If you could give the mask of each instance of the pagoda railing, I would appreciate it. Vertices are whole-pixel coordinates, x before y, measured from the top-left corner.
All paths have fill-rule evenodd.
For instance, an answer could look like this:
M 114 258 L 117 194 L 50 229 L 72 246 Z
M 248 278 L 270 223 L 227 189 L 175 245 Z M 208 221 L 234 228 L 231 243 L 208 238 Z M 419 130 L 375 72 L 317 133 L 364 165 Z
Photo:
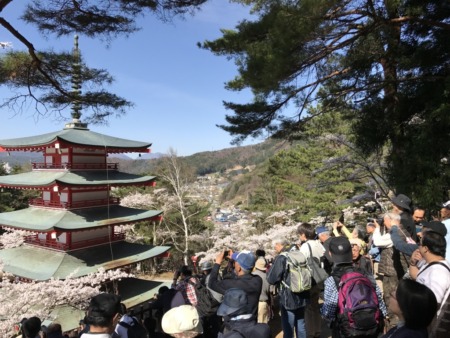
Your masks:
M 118 163 L 68 163 L 56 164 L 42 163 L 32 162 L 32 169 L 63 169 L 86 170 L 95 170 L 99 169 L 118 170 Z
M 97 237 L 93 239 L 88 239 L 76 242 L 71 244 L 59 242 L 57 240 L 53 240 L 39 239 L 36 235 L 26 236 L 24 239 L 24 243 L 55 249 L 55 250 L 66 251 L 89 247 L 104 244 L 112 242 L 123 241 L 125 238 L 125 232 L 117 232 L 110 238 L 109 236 Z
M 112 197 L 108 199 L 87 200 L 89 201 L 64 202 L 44 200 L 41 198 L 30 199 L 29 202 L 30 205 L 35 206 L 52 208 L 73 209 L 99 206 L 116 205 L 120 204 L 120 198 Z

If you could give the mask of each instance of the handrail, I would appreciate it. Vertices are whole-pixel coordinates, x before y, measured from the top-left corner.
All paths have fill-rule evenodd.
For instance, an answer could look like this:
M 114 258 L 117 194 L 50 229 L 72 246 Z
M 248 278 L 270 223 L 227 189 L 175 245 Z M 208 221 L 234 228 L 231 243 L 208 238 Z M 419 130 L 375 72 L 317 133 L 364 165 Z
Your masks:
M 26 236 L 24 239 L 25 243 L 38 246 L 50 248 L 61 251 L 66 251 L 78 249 L 107 243 L 121 241 L 125 239 L 125 233 L 121 232 L 116 232 L 111 238 L 108 236 L 98 237 L 93 239 L 89 239 L 75 242 L 70 245 L 70 247 L 68 243 L 63 243 L 53 240 L 40 239 L 35 235 Z
M 73 209 L 79 208 L 99 206 L 116 205 L 120 204 L 120 198 L 116 197 L 111 197 L 108 199 L 102 199 L 82 201 L 77 201 L 69 203 L 70 202 L 65 202 L 46 200 L 41 199 L 43 198 L 35 198 L 29 200 L 29 204 L 33 206 L 46 207 L 52 208 Z

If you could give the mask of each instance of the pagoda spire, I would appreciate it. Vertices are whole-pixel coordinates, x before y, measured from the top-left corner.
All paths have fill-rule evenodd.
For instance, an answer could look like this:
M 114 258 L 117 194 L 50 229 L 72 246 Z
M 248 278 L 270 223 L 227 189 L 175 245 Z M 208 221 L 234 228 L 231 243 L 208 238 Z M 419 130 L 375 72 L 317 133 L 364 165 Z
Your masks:
M 79 50 L 78 41 L 78 35 L 75 35 L 74 38 L 73 58 L 72 71 L 72 89 L 71 93 L 72 99 L 72 106 L 71 110 L 72 122 L 66 124 L 65 127 L 68 128 L 80 128 L 87 129 L 87 124 L 81 122 L 81 84 L 81 55 Z

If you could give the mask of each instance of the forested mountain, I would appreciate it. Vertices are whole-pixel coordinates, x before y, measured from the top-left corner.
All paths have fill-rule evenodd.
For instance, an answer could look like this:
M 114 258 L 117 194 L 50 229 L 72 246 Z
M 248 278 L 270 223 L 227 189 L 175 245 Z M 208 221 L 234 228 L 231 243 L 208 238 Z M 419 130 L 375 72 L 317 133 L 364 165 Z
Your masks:
M 265 212 L 292 209 L 297 209 L 300 214 L 306 217 L 313 217 L 319 213 L 332 214 L 339 214 L 343 208 L 354 203 L 370 200 L 373 195 L 374 191 L 381 191 L 386 196 L 390 190 L 382 176 L 380 170 L 384 162 L 384 158 L 382 154 L 378 156 L 366 156 L 355 148 L 353 144 L 354 138 L 350 131 L 351 121 L 347 120 L 344 115 L 337 112 L 333 115 L 326 115 L 320 116 L 303 130 L 303 139 L 290 147 L 279 151 L 251 171 L 235 178 L 230 178 L 231 182 L 224 190 L 222 196 L 222 202 L 231 200 L 242 205 L 251 210 L 256 210 Z
M 216 151 L 209 151 L 197 153 L 189 156 L 181 157 L 187 165 L 193 169 L 197 176 L 218 172 L 224 173 L 228 170 L 238 167 L 244 168 L 254 166 L 262 163 L 282 149 L 288 149 L 292 145 L 284 141 L 279 141 L 268 140 L 254 145 L 228 148 Z M 161 161 L 161 158 L 152 159 L 148 160 L 139 158 L 134 160 L 124 160 L 111 155 L 109 159 L 112 162 L 118 162 L 122 171 L 138 174 L 154 174 L 156 168 Z

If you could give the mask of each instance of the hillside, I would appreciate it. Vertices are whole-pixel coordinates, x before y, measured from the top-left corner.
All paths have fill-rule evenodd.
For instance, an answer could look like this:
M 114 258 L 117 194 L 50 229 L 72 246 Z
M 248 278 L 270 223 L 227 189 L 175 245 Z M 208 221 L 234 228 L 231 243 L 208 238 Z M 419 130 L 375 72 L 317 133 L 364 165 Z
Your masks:
M 30 163 L 31 162 L 44 162 L 43 156 L 42 153 L 34 152 L 0 152 L 0 163 L 8 163 L 11 167 L 18 166 L 23 166 Z
M 209 151 L 197 153 L 189 156 L 182 157 L 190 167 L 192 167 L 197 176 L 218 172 L 224 173 L 236 168 L 245 168 L 254 166 L 262 163 L 280 150 L 290 148 L 289 144 L 283 141 L 279 141 L 267 140 L 267 141 L 254 145 L 228 148 L 216 151 Z M 109 160 L 113 162 L 118 162 L 122 171 L 137 174 L 152 174 L 155 168 L 161 160 L 161 158 L 151 159 L 144 159 L 140 158 L 133 160 L 127 160 L 114 158 L 112 154 Z
M 198 176 L 216 172 L 225 172 L 234 168 L 253 166 L 263 162 L 281 149 L 287 148 L 290 146 L 285 142 L 269 140 L 255 145 L 228 148 L 216 151 L 209 151 L 197 153 L 189 156 L 182 157 Z M 144 154 L 140 158 L 134 159 L 122 154 L 111 154 L 109 158 L 109 162 L 118 162 L 120 166 L 121 171 L 138 174 L 152 174 L 161 159 L 165 155 L 158 153 L 156 154 Z M 9 163 L 10 166 L 18 165 L 23 166 L 32 162 L 44 162 L 42 153 L 32 152 L 0 152 L 0 163 Z

